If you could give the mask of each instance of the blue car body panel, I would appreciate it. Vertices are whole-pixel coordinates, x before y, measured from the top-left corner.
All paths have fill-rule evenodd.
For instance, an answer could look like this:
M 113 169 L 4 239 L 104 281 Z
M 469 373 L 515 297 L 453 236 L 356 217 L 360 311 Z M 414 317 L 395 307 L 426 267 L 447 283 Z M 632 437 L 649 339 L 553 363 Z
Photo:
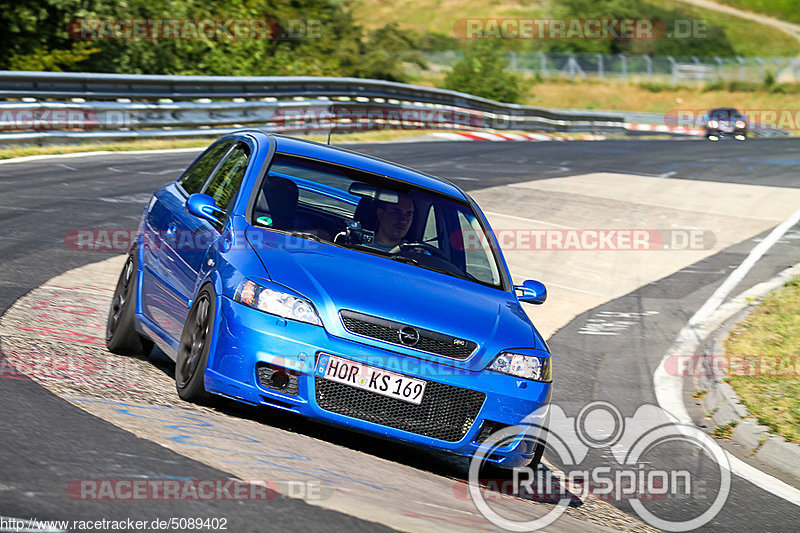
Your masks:
M 220 228 L 185 211 L 187 194 L 176 181 L 159 189 L 146 207 L 136 248 L 138 255 L 136 328 L 175 359 L 181 332 L 193 300 L 202 287 L 210 284 L 218 297 L 204 387 L 210 392 L 248 403 L 288 410 L 310 418 L 426 448 L 470 456 L 480 446 L 476 439 L 485 421 L 508 425 L 545 421 L 529 419 L 532 413 L 549 404 L 552 383 L 531 381 L 485 369 L 501 351 L 512 350 L 550 357 L 547 345 L 523 311 L 510 282 L 507 266 L 498 253 L 503 287 L 493 287 L 332 244 L 313 241 L 249 224 L 255 194 L 274 153 L 294 154 L 374 173 L 418 186 L 471 204 L 486 229 L 490 226 L 467 194 L 451 183 L 385 161 L 301 140 L 250 131 L 231 134 L 220 139 L 245 143 L 250 149 L 250 160 L 239 193 L 231 205 L 224 226 Z M 459 441 L 448 441 L 322 409 L 317 399 L 317 361 L 328 354 L 413 377 L 478 392 L 486 395 L 476 417 Z M 478 347 L 465 359 L 451 358 L 353 333 L 346 328 L 339 313 L 345 309 L 472 341 Z M 274 283 L 311 302 L 322 320 L 322 327 L 277 317 L 235 301 L 236 289 L 245 278 L 258 283 Z M 263 365 L 285 369 L 298 378 L 296 395 L 269 389 L 259 382 L 258 370 Z M 524 438 L 493 452 L 492 460 L 507 467 L 526 463 L 533 455 L 533 443 Z M 331 196 L 355 205 L 356 200 L 331 190 Z M 500 249 L 490 230 L 493 247 Z M 201 236 L 203 242 L 189 242 Z

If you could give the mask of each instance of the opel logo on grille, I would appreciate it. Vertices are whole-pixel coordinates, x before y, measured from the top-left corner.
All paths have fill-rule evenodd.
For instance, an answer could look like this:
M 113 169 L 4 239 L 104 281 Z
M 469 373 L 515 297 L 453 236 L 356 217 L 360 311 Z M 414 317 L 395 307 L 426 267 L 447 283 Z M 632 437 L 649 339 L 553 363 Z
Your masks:
M 399 337 L 400 342 L 404 345 L 409 346 L 414 346 L 418 343 L 420 339 L 420 335 L 418 330 L 414 328 L 409 326 L 405 326 L 398 331 Z

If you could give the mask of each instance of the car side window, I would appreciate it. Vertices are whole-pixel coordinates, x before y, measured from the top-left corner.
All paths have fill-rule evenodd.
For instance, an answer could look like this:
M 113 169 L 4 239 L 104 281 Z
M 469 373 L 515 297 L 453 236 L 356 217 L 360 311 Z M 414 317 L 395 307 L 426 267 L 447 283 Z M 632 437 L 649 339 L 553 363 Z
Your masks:
M 249 160 L 249 149 L 245 143 L 239 143 L 231 152 L 209 183 L 204 192 L 215 200 L 216 206 L 227 211 L 231 205 L 238 192 L 244 177 Z
M 210 148 L 199 158 L 198 158 L 179 180 L 180 184 L 187 193 L 191 194 L 200 192 L 207 180 L 218 164 L 231 147 L 232 143 L 227 141 L 215 144 Z

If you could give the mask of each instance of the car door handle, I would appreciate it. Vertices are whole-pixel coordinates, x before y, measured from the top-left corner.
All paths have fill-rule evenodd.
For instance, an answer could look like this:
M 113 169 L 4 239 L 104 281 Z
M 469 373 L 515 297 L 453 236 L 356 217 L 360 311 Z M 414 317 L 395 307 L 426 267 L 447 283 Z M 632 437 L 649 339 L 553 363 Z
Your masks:
M 171 222 L 168 226 L 166 231 L 166 235 L 169 239 L 174 238 L 174 237 L 177 231 L 177 225 L 175 222 Z

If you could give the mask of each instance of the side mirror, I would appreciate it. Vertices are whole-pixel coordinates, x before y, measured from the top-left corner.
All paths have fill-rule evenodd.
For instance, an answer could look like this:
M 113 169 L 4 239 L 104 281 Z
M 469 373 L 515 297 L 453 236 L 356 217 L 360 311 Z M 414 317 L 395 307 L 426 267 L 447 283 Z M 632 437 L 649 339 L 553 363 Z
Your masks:
M 193 215 L 206 220 L 216 225 L 220 224 L 225 214 L 225 211 L 217 207 L 213 198 L 205 194 L 199 193 L 194 193 L 189 196 L 186 202 L 185 207 L 188 212 Z
M 539 281 L 531 280 L 526 280 L 520 285 L 514 286 L 514 289 L 520 302 L 535 304 L 541 304 L 545 302 L 547 297 L 547 291 L 545 285 Z

